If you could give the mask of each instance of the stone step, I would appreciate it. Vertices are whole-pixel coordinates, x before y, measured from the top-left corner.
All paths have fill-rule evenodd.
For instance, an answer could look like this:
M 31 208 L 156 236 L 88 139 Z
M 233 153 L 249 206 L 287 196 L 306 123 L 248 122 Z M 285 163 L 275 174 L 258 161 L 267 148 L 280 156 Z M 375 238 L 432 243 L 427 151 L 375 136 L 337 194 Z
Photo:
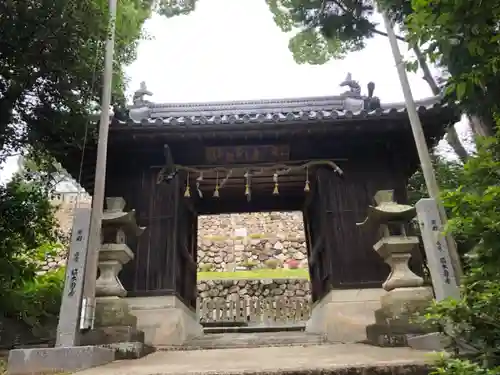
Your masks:
M 427 332 L 422 326 L 415 324 L 400 324 L 396 323 L 392 324 L 384 324 L 374 323 L 376 324 L 371 324 L 366 327 L 367 338 L 367 342 L 374 345 L 385 347 L 401 347 L 408 346 L 407 337 L 408 334 L 422 334 Z
M 323 336 L 310 334 L 303 332 L 287 331 L 289 332 L 268 332 L 246 333 L 226 333 L 206 334 L 202 337 L 197 338 L 179 346 L 173 346 L 157 347 L 157 350 L 199 350 L 220 349 L 243 348 L 273 347 L 302 346 L 321 345 L 327 342 Z
M 359 344 L 327 344 L 323 345 L 300 347 L 280 347 L 250 348 L 164 352 L 158 351 L 138 360 L 120 361 L 103 366 L 79 372 L 78 375 L 184 375 L 188 374 L 195 375 L 308 375 L 314 374 L 331 375 L 367 375 L 428 375 L 430 371 L 429 364 L 436 359 L 429 352 L 413 350 L 409 348 L 383 348 Z
M 260 325 L 238 326 L 216 326 L 204 327 L 204 334 L 230 333 L 243 333 L 276 332 L 290 332 L 292 331 L 301 332 L 305 331 L 305 324 L 298 324 L 296 325 L 283 325 L 269 326 L 265 325 L 259 326 Z

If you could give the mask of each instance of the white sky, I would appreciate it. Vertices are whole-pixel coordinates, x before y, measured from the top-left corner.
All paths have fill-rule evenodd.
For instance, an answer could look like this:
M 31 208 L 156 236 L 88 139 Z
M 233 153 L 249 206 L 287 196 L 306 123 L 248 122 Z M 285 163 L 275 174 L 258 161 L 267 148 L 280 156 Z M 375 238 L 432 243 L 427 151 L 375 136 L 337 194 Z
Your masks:
M 138 89 L 140 81 L 146 82 L 155 102 L 176 102 L 252 99 L 331 95 L 346 91 L 338 86 L 349 71 L 354 79 L 359 81 L 365 91 L 366 85 L 371 79 L 376 85 L 375 93 L 385 102 L 402 100 L 402 94 L 389 43 L 385 37 L 377 37 L 370 42 L 365 50 L 351 54 L 347 59 L 332 61 L 322 66 L 296 65 L 288 48 L 289 35 L 282 33 L 276 25 L 264 0 L 199 0 L 195 13 L 167 20 L 160 16 L 155 16 L 147 22 L 146 29 L 155 39 L 142 42 L 138 51 L 138 60 L 127 69 L 131 79 L 129 90 Z M 416 75 L 411 75 L 410 79 L 415 98 L 430 96 L 431 92 L 425 82 Z M 403 43 L 401 51 L 407 51 Z
M 126 71 L 130 79 L 129 96 L 138 88 L 141 81 L 145 81 L 149 90 L 154 94 L 151 100 L 155 102 L 182 102 L 277 98 L 334 95 L 346 90 L 339 87 L 348 72 L 361 84 L 364 94 L 368 81 L 376 83 L 375 94 L 384 102 L 404 101 L 388 40 L 384 37 L 376 37 L 369 42 L 365 50 L 351 54 L 343 60 L 331 61 L 321 66 L 297 65 L 288 49 L 289 35 L 282 33 L 274 23 L 272 16 L 264 0 L 199 0 L 196 11 L 189 15 L 170 19 L 156 15 L 146 22 L 146 29 L 152 38 L 141 42 L 138 49 L 138 58 Z M 415 99 L 431 96 L 431 90 L 418 74 L 408 74 Z M 0 171 L 0 181 L 8 179 L 17 169 L 15 158 L 10 158 Z M 400 43 L 402 54 L 406 53 L 406 45 Z

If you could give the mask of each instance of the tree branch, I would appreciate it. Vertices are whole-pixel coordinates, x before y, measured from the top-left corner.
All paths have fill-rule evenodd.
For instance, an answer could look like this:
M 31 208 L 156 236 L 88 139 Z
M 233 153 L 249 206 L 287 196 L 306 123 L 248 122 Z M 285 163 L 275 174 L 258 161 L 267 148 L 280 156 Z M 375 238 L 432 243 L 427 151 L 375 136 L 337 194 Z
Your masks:
M 371 30 L 373 33 L 387 37 L 388 37 L 387 33 L 374 28 L 371 29 Z M 396 35 L 396 37 L 398 40 L 406 42 L 405 38 L 400 36 Z

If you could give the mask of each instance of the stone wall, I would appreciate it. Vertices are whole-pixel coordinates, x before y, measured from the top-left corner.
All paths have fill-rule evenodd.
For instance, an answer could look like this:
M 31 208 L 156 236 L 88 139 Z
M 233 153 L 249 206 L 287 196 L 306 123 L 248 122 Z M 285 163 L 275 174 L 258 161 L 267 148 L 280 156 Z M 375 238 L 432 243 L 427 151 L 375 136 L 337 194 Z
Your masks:
M 74 209 L 77 198 L 78 200 L 79 207 L 86 208 L 91 208 L 91 198 L 87 193 L 82 193 L 79 197 L 78 194 L 79 193 L 72 192 L 68 193 L 58 193 L 51 202 L 57 208 L 56 215 L 55 215 L 58 222 L 62 231 L 66 234 L 70 234 L 73 222 L 74 214 Z
M 263 280 L 199 280 L 197 284 L 198 296 L 202 298 L 215 297 L 224 298 L 228 300 L 244 297 L 273 297 L 278 296 L 291 297 L 310 298 L 310 282 L 306 279 L 265 279 Z
M 307 268 L 307 251 L 302 216 L 301 212 L 267 212 L 265 213 L 230 214 L 219 215 L 201 216 L 198 223 L 198 263 L 200 271 L 206 265 L 212 265 L 214 271 L 222 271 L 230 269 L 234 265 L 240 265 L 250 260 L 258 266 L 263 266 L 268 259 L 276 259 L 286 267 L 290 260 L 294 259 L 299 267 Z M 243 228 L 247 230 L 247 239 L 235 238 L 235 230 Z
M 264 267 L 267 259 L 276 259 L 281 266 L 287 267 L 290 260 L 296 260 L 294 267 L 307 268 L 307 253 L 302 216 L 302 212 L 267 212 L 265 213 L 226 214 L 219 215 L 200 216 L 198 224 L 198 250 L 197 257 L 199 270 L 206 269 L 203 265 L 209 265 L 215 271 L 225 271 L 250 261 L 259 267 Z M 56 215 L 62 230 L 69 235 L 72 227 L 74 201 L 76 197 L 75 193 L 60 195 L 53 203 L 59 207 Z M 44 270 L 60 266 L 65 263 L 66 250 L 59 255 L 46 260 Z M 235 230 L 245 228 L 248 235 L 246 239 L 235 238 Z M 90 207 L 92 199 L 88 196 L 82 196 L 79 201 L 81 206 Z

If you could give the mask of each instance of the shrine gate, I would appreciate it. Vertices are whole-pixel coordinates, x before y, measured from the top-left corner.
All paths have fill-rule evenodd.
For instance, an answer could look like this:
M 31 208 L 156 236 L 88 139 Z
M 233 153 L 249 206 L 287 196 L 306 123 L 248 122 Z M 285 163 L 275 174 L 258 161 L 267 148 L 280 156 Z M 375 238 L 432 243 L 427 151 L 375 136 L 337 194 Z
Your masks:
M 133 106 L 122 112 L 117 111 L 110 127 L 106 181 L 106 197 L 124 197 L 128 208 L 137 210 L 138 225 L 146 227 L 144 234 L 134 243 L 129 244 L 136 257 L 120 272 L 120 278 L 128 293 L 127 297 L 145 332 L 155 331 L 153 344 L 163 344 L 172 338 L 165 333 L 180 321 L 186 331 L 195 330 L 197 256 L 197 215 L 239 212 L 301 210 L 304 215 L 313 301 L 312 329 L 321 331 L 326 314 L 316 313 L 327 304 L 334 304 L 336 310 L 363 324 L 363 314 L 372 314 L 381 291 L 381 284 L 388 276 L 389 268 L 373 250 L 378 228 L 358 228 L 355 223 L 363 221 L 375 192 L 392 188 L 399 202 L 405 202 L 407 181 L 417 168 L 418 159 L 404 103 L 383 105 L 373 94 L 373 84 L 365 97 L 360 94 L 359 85 L 352 81 L 347 84 L 352 89 L 340 96 L 208 103 L 156 104 L 144 99 L 149 92 L 143 87 L 135 94 Z M 446 127 L 460 118 L 455 109 L 440 104 L 439 97 L 417 102 L 427 141 L 433 147 L 444 134 Z M 83 185 L 90 194 L 93 188 L 96 149 L 94 144 L 86 147 Z M 79 167 L 79 150 L 67 150 L 62 164 L 75 176 Z M 413 258 L 414 266 L 418 268 L 420 257 L 416 253 Z

